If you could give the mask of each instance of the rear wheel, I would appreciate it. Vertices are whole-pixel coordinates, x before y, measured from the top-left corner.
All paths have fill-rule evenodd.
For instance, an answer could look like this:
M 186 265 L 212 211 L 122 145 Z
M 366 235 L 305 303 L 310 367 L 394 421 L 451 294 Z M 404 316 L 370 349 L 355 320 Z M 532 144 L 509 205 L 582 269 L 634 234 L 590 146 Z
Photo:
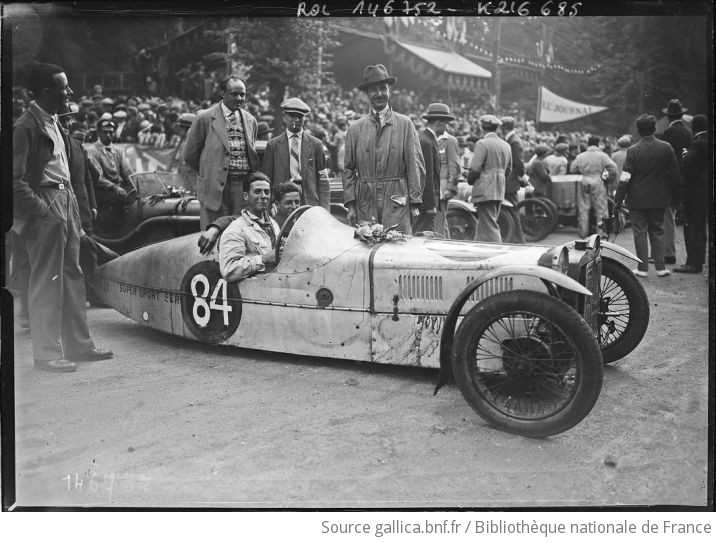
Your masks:
M 648 298 L 643 286 L 628 268 L 619 262 L 610 258 L 602 257 L 602 270 L 600 286 L 599 330 L 598 337 L 605 365 L 626 357 L 641 342 L 647 330 L 650 314 Z
M 556 204 L 549 198 L 541 195 L 538 199 L 539 199 L 548 205 L 552 211 L 554 223 L 553 230 L 559 222 L 559 211 Z
M 471 241 L 476 239 L 477 225 L 477 220 L 473 214 L 464 209 L 458 208 L 450 208 L 446 214 L 446 218 L 450 239 L 467 240 Z
M 544 293 L 518 290 L 496 294 L 482 301 L 468 312 L 456 333 L 452 362 L 456 383 L 470 406 L 489 423 L 502 430 L 530 437 L 545 437 L 565 431 L 580 422 L 590 412 L 598 397 L 602 386 L 603 365 L 598 343 L 588 325 L 578 313 L 562 302 Z
M 529 198 L 518 203 L 517 207 L 521 222 L 522 228 L 525 238 L 529 242 L 535 242 L 543 239 L 552 232 L 556 224 L 556 218 L 552 212 L 552 208 L 539 198 Z

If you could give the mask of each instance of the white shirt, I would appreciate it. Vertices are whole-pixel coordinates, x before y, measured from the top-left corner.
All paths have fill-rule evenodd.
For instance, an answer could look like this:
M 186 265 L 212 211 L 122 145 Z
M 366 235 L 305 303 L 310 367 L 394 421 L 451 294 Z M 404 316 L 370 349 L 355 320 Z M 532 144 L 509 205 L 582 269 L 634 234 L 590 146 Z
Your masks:
M 385 119 L 389 111 L 389 105 L 386 105 L 382 110 L 377 112 L 379 117 L 380 123 L 381 126 L 385 124 Z M 374 116 L 376 112 L 372 107 L 370 110 L 372 116 Z
M 299 159 L 301 156 L 302 142 L 303 134 L 303 130 L 301 130 L 295 134 L 287 129 L 286 131 L 288 139 L 289 149 L 289 153 L 293 143 L 293 139 L 294 135 L 298 136 L 298 153 Z
M 237 109 L 233 111 L 228 108 L 223 102 L 224 101 L 220 102 L 222 111 L 225 118 L 229 118 L 234 117 L 239 118 L 239 109 Z

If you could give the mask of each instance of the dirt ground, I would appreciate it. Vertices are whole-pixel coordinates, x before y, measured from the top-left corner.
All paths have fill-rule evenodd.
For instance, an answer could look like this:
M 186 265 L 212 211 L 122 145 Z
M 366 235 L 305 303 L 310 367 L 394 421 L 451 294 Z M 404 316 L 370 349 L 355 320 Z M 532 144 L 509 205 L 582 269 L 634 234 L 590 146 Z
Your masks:
M 115 350 L 114 360 L 82 364 L 76 373 L 56 375 L 33 370 L 28 337 L 15 333 L 15 429 L 17 504 L 27 506 L 199 506 L 245 508 L 392 508 L 617 505 L 706 505 L 707 495 L 709 344 L 708 269 L 702 274 L 657 278 L 653 273 L 643 281 L 651 304 L 651 322 L 643 343 L 630 355 L 606 369 L 602 393 L 593 411 L 576 428 L 547 439 L 527 439 L 490 428 L 473 412 L 452 383 L 433 396 L 436 371 L 360 364 L 205 345 L 144 328 L 110 309 L 90 309 L 87 314 L 96 344 Z M 543 242 L 553 245 L 576 237 L 574 228 L 563 228 Z M 631 229 L 618 237 L 617 243 L 633 251 Z M 684 263 L 683 234 L 678 228 L 677 262 Z

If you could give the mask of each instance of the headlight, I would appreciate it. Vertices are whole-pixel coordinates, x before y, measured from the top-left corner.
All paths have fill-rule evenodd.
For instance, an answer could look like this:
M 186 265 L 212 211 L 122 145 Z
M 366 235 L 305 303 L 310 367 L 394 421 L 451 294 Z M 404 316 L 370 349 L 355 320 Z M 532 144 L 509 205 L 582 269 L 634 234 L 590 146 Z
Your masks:
M 553 247 L 542 255 L 539 260 L 538 265 L 553 269 L 565 275 L 568 273 L 569 265 L 569 259 L 568 248 L 565 246 L 559 246 L 557 247 Z

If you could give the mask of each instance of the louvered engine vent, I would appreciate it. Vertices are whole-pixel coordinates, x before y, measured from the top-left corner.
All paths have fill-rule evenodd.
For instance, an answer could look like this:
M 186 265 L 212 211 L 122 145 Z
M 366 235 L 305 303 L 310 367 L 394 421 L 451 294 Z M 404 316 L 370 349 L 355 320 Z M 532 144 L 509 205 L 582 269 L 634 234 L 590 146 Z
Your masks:
M 402 299 L 414 300 L 439 301 L 443 299 L 443 284 L 442 277 L 436 276 L 399 275 L 399 294 Z
M 470 297 L 469 300 L 477 302 L 497 293 L 513 290 L 513 277 L 497 277 L 487 281 L 477 288 Z M 476 277 L 467 277 L 466 284 L 468 284 L 473 281 Z

